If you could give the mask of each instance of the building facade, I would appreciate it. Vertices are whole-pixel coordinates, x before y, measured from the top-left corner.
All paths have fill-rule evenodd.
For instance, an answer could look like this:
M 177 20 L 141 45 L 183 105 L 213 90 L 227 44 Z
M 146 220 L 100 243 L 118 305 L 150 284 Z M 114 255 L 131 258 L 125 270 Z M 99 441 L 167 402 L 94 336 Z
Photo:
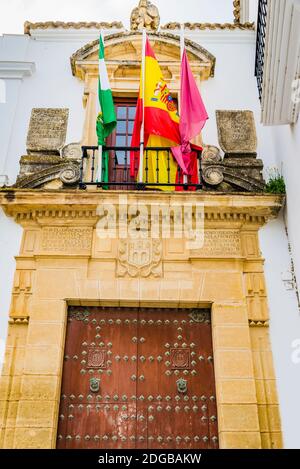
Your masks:
M 270 448 L 297 447 L 296 423 L 297 365 L 292 359 L 299 321 L 295 279 L 290 283 L 291 254 L 282 213 L 286 197 L 265 192 L 263 169 L 276 165 L 277 148 L 272 128 L 260 125 L 260 107 L 254 74 L 256 30 L 249 17 L 249 2 L 233 2 L 233 23 L 219 24 L 188 23 L 185 27 L 186 46 L 191 66 L 211 118 L 196 143 L 204 146 L 199 160 L 200 186 L 194 191 L 162 191 L 138 187 L 128 179 L 128 153 L 138 91 L 142 45 L 140 27 L 144 25 L 170 89 L 177 98 L 180 88 L 180 21 L 159 27 L 159 13 L 156 7 L 142 0 L 132 13 L 130 31 L 118 23 L 26 23 L 24 35 L 2 36 L 1 78 L 5 83 L 6 101 L 2 106 L 2 131 L 1 245 L 2 249 L 1 300 L 3 328 L 8 321 L 5 359 L 1 379 L 1 448 Z M 110 187 L 99 187 L 92 176 L 97 159 L 95 130 L 98 74 L 98 30 L 104 30 L 106 60 L 119 123 L 110 144 Z M 176 233 L 178 208 L 181 215 L 187 206 L 193 233 L 204 232 L 203 244 L 193 245 L 188 237 Z M 100 235 L 107 212 L 116 223 L 108 237 Z M 169 222 L 170 233 L 153 236 L 153 228 Z M 138 230 L 139 237 L 123 236 L 124 222 Z

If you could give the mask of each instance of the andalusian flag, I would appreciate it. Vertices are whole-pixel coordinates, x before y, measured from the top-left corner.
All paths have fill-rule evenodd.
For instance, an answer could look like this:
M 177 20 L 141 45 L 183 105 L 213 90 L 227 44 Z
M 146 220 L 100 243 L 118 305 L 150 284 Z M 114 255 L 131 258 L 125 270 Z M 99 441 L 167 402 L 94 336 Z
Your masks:
M 99 75 L 98 92 L 100 111 L 97 118 L 96 129 L 99 148 L 106 144 L 106 138 L 112 133 L 116 126 L 117 121 L 113 99 L 105 62 L 104 45 L 101 33 L 100 35 L 99 42 Z M 108 155 L 106 151 L 102 155 L 102 182 L 108 182 Z M 100 180 L 100 174 L 97 174 L 97 179 Z
M 142 95 L 143 83 L 143 74 L 141 73 L 140 93 L 137 105 L 137 109 L 131 145 L 137 148 L 140 144 L 140 134 L 143 116 L 143 103 L 144 105 L 144 143 L 145 147 L 173 147 L 180 144 L 181 140 L 179 130 L 179 117 L 176 104 L 174 102 L 148 39 L 146 40 L 145 61 L 145 72 L 144 76 L 145 84 L 144 104 Z M 175 184 L 177 178 L 178 164 L 171 154 L 168 156 L 168 152 L 159 152 L 159 159 L 156 151 L 147 151 L 147 162 L 144 156 L 144 182 L 151 183 L 168 183 Z M 131 152 L 130 165 L 130 173 L 132 177 L 136 177 L 139 170 L 139 152 Z M 162 186 L 161 189 L 166 190 L 170 190 L 170 186 Z M 148 168 L 146 180 L 145 165 Z

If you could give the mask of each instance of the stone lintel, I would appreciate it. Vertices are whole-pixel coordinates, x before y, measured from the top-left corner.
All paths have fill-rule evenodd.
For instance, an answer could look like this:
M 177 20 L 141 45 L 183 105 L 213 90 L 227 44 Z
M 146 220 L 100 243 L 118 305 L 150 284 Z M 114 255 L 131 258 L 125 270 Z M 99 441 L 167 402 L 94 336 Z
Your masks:
M 228 222 L 239 222 L 243 224 L 255 224 L 261 227 L 267 220 L 276 218 L 286 199 L 282 195 L 264 194 L 242 193 L 225 194 L 204 192 L 183 194 L 176 193 L 162 194 L 155 192 L 139 193 L 132 191 L 102 191 L 96 190 L 92 191 L 70 190 L 24 190 L 2 188 L 0 192 L 0 204 L 8 216 L 14 216 L 17 222 L 21 224 L 51 216 L 54 221 L 60 219 L 59 212 L 66 217 L 92 218 L 96 221 L 98 217 L 96 213 L 97 207 L 103 204 L 112 204 L 118 207 L 120 195 L 123 202 L 125 196 L 128 204 L 144 203 L 150 209 L 152 205 L 161 206 L 167 204 L 167 206 L 189 203 L 193 206 L 197 204 L 204 204 L 205 220 Z

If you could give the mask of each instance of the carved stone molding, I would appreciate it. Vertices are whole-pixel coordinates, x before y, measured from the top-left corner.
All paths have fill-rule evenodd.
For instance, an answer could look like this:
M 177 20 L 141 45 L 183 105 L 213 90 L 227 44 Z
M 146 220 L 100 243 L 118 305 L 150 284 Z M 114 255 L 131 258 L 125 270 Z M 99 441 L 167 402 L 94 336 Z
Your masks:
M 33 157 L 29 156 L 22 156 L 20 162 L 23 166 L 23 170 L 26 171 L 24 167 L 29 165 L 34 167 L 34 172 L 27 174 L 18 177 L 17 181 L 14 187 L 19 188 L 31 188 L 29 189 L 41 188 L 54 181 L 57 181 L 57 189 L 65 186 L 78 184 L 80 175 L 80 163 L 75 160 L 72 162 L 63 160 L 59 157 L 55 160 L 55 164 L 46 164 L 51 161 L 50 157 L 46 157 L 46 159 L 42 161 L 39 159 L 34 161 Z
M 262 321 L 249 319 L 249 326 L 252 327 L 269 327 L 269 320 Z
M 224 175 L 222 171 L 222 167 L 215 166 L 211 166 L 206 168 L 205 169 L 204 167 L 202 176 L 204 180 L 208 185 L 213 186 L 217 186 L 222 183 L 224 179 Z
M 70 143 L 66 145 L 62 148 L 62 153 L 61 151 L 62 158 L 81 161 L 82 153 L 81 143 L 79 142 L 75 142 L 77 143 Z
M 78 183 L 80 178 L 80 170 L 79 165 L 75 166 L 74 164 L 68 164 L 60 171 L 59 178 L 63 184 L 68 185 L 73 185 Z
M 131 277 L 147 277 L 152 276 L 157 277 L 161 277 L 163 273 L 162 268 L 162 244 L 161 240 L 153 239 L 145 239 L 141 238 L 139 239 L 128 239 L 119 241 L 119 247 L 117 265 L 117 276 L 124 277 L 127 275 Z
M 251 23 L 249 22 L 241 24 L 242 23 L 192 23 L 188 22 L 183 24 L 186 30 L 238 30 L 248 30 L 255 31 L 255 23 Z M 180 30 L 180 23 L 176 22 L 170 22 L 165 25 L 161 26 L 161 30 Z
M 122 29 L 123 27 L 122 22 L 117 22 L 115 21 L 111 23 L 105 22 L 62 22 L 58 21 L 38 22 L 32 22 L 26 21 L 24 24 L 24 34 L 30 34 L 31 30 L 40 29 L 77 29 L 75 30 L 82 29 L 93 29 L 97 30 L 106 29 Z
M 27 270 L 16 270 L 13 287 L 12 293 L 12 297 L 10 309 L 10 317 L 13 319 L 18 319 L 25 318 L 29 317 L 30 309 L 30 302 L 32 294 L 33 274 L 35 273 L 31 270 Z
M 95 191 L 63 190 L 30 190 L 3 188 L 0 191 L 0 204 L 7 215 L 14 217 L 15 221 L 21 225 L 27 227 L 56 226 L 60 227 L 70 225 L 75 226 L 95 227 L 100 218 L 96 211 L 99 205 L 108 203 L 118 207 L 120 194 L 125 194 L 121 191 Z M 268 220 L 276 218 L 285 201 L 285 197 L 281 195 L 265 194 L 245 194 L 206 192 L 194 192 L 191 199 L 191 193 L 176 193 L 172 196 L 176 204 L 185 204 L 192 201 L 193 214 L 196 215 L 196 205 L 203 202 L 205 209 L 204 216 L 206 221 L 215 223 L 222 222 L 223 229 L 238 229 L 245 224 L 249 226 L 253 224 L 254 228 L 264 225 Z M 149 192 L 127 193 L 127 204 L 143 203 L 150 214 L 153 206 L 166 204 L 166 193 Z M 132 220 L 129 216 L 128 221 Z
M 138 6 L 132 10 L 130 21 L 132 31 L 139 30 L 145 28 L 149 31 L 155 31 L 158 29 L 160 22 L 160 18 L 158 8 L 154 5 L 148 0 L 140 0 Z
M 29 324 L 29 316 L 25 316 L 23 317 L 10 317 L 8 323 L 11 325 L 25 325 Z

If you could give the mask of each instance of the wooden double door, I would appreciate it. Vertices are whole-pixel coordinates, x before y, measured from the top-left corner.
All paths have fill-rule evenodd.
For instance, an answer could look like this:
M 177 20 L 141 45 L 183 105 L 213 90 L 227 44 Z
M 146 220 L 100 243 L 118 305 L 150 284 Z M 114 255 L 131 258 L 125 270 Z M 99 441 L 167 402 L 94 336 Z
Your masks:
M 68 319 L 56 448 L 96 448 L 115 449 L 119 448 L 162 449 L 199 449 L 218 448 L 217 412 L 216 404 L 210 314 L 208 310 L 175 309 L 71 307 L 68 313 Z

